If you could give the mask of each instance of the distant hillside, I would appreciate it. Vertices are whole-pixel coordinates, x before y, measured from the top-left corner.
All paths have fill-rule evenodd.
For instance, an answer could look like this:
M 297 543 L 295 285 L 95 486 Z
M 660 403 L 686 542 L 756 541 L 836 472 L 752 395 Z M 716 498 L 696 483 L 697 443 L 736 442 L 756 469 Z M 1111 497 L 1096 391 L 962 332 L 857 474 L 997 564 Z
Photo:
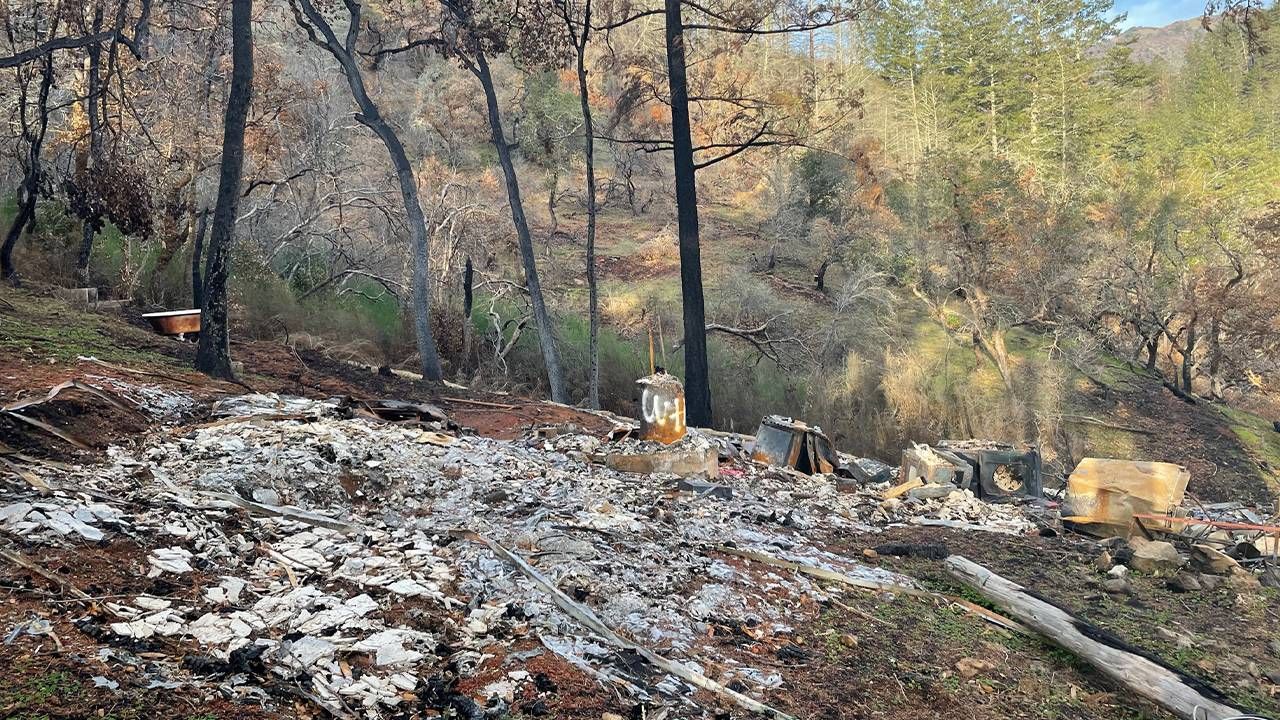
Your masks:
M 1116 45 L 1127 45 L 1133 48 L 1133 59 L 1140 62 L 1148 63 L 1161 60 L 1175 67 L 1181 65 L 1191 44 L 1205 33 L 1201 17 L 1174 22 L 1163 27 L 1137 27 L 1131 28 L 1103 44 L 1102 49 L 1107 50 Z

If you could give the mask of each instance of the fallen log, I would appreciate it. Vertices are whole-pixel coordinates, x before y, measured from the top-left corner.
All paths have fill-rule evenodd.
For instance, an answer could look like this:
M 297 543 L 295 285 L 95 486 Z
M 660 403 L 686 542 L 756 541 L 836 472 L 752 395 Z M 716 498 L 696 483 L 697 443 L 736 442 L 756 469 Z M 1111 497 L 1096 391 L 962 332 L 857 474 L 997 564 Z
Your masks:
M 1224 720 L 1246 714 L 1225 704 L 1227 699 L 1222 693 L 1206 683 L 1170 667 L 1155 657 L 1127 645 L 1113 635 L 1080 620 L 1064 610 L 1034 595 L 1021 586 L 961 556 L 950 556 L 945 562 L 946 569 L 955 577 L 1055 644 L 1073 653 L 1116 682 L 1187 720 Z

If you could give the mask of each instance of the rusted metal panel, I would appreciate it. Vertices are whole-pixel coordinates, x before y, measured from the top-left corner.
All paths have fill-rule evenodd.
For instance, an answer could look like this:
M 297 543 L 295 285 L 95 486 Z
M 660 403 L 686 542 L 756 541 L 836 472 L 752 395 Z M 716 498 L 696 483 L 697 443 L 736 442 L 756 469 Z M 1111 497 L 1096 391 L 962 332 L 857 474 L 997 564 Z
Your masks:
M 837 460 L 829 439 L 820 428 L 779 416 L 770 416 L 763 419 L 757 432 L 755 445 L 752 452 L 752 459 L 769 465 L 788 466 L 806 474 L 831 473 L 836 470 Z
M 677 378 L 664 372 L 659 372 L 636 381 L 640 392 L 640 439 L 668 444 L 676 443 L 686 436 L 685 398 L 683 386 Z

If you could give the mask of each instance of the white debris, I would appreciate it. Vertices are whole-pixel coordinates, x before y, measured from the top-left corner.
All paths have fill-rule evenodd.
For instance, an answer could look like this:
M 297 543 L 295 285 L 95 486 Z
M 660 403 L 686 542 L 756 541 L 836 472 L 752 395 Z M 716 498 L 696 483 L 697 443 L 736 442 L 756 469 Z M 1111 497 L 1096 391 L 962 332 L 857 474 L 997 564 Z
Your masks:
M 8 524 L 17 522 L 21 520 L 31 511 L 33 506 L 29 503 L 23 502 L 16 502 L 0 508 L 0 523 Z
M 119 684 L 117 681 L 111 680 L 103 676 L 94 676 L 92 679 L 96 688 L 107 688 L 105 689 L 115 690 L 119 688 Z
M 579 592 L 607 624 L 692 666 L 725 668 L 726 676 L 755 690 L 779 687 L 784 680 L 772 663 L 756 669 L 708 636 L 708 624 L 728 617 L 763 635 L 787 635 L 805 609 L 830 598 L 819 582 L 762 565 L 725 562 L 715 549 L 727 544 L 850 575 L 903 584 L 907 580 L 824 550 L 833 539 L 921 517 L 1022 531 L 1032 526 L 1017 506 L 991 506 L 959 491 L 937 498 L 882 501 L 876 491 L 842 492 L 832 477 L 806 476 L 750 465 L 717 481 L 732 488 L 731 498 L 675 496 L 670 490 L 675 477 L 627 475 L 590 462 L 584 453 L 599 450 L 601 439 L 570 433 L 516 443 L 469 436 L 444 444 L 418 442 L 422 429 L 342 416 L 338 402 L 253 394 L 219 402 L 214 414 L 227 419 L 179 435 L 163 434 L 135 452 L 113 447 L 107 465 L 72 472 L 74 484 L 127 499 L 127 514 L 107 503 L 84 504 L 84 499 L 32 497 L 0 508 L 0 524 L 37 542 L 69 544 L 119 528 L 143 538 L 181 538 L 182 546 L 154 548 L 147 557 L 151 577 L 192 573 L 196 556 L 201 570 L 217 578 L 173 599 L 141 594 L 113 606 L 121 617 L 110 629 L 126 637 L 182 636 L 223 661 L 237 648 L 266 646 L 262 660 L 276 676 L 310 678 L 305 690 L 332 711 L 355 707 L 363 717 L 385 717 L 420 680 L 441 672 L 440 645 L 452 647 L 448 660 L 463 677 L 476 675 L 517 638 L 537 638 L 549 650 L 600 677 L 622 678 L 608 667 L 613 650 L 583 638 L 584 629 L 483 545 L 450 537 L 460 527 L 484 534 L 525 557 L 567 594 Z M 515 664 L 475 686 L 480 694 L 510 703 L 531 678 Z M 251 515 L 232 502 L 212 501 L 209 490 L 260 502 Z M 677 694 L 689 692 L 683 683 L 656 678 L 653 685 Z M 352 672 L 351 653 L 366 653 L 373 662 Z M 223 686 L 236 694 L 255 681 L 242 677 Z M 626 440 L 623 451 L 645 452 L 647 445 Z M 687 443 L 713 443 L 695 432 Z
M 288 655 L 303 669 L 312 667 L 322 660 L 332 658 L 338 647 L 326 640 L 310 636 L 307 636 L 286 644 Z
M 139 608 L 146 610 L 157 611 L 168 609 L 172 606 L 172 601 L 145 595 L 140 595 L 134 601 L 134 605 Z
M 385 630 L 376 633 L 355 644 L 352 649 L 364 652 L 374 653 L 374 663 L 379 666 L 397 665 L 415 662 L 423 657 L 423 653 L 405 649 L 404 644 L 420 637 L 426 637 L 420 634 L 402 630 Z
M 166 572 L 180 574 L 194 571 L 189 561 L 193 556 L 190 552 L 180 547 L 170 547 L 153 550 L 147 559 L 153 569 L 148 573 L 148 577 L 156 577 Z

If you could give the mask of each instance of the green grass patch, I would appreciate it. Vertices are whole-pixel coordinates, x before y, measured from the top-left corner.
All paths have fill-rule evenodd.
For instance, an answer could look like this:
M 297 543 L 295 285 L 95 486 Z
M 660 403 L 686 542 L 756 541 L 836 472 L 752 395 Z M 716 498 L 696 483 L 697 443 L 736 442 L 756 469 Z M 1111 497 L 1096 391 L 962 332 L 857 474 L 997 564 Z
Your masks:
M 145 331 L 128 327 L 106 316 L 75 309 L 57 299 L 31 296 L 21 292 L 6 292 L 3 298 L 15 306 L 17 312 L 0 316 L 0 353 L 34 359 L 73 363 L 80 356 L 94 356 L 106 361 L 133 364 L 143 363 L 165 365 L 175 363 L 171 358 L 137 347 L 134 343 L 122 342 L 120 336 L 135 332 L 149 341 L 151 337 Z M 104 329 L 114 321 L 117 325 L 114 335 Z
M 1280 478 L 1276 477 L 1280 469 L 1280 432 L 1276 432 L 1272 423 L 1265 419 L 1249 412 L 1224 405 L 1216 406 L 1224 416 L 1235 435 L 1255 458 L 1265 463 L 1273 470 L 1269 473 L 1259 473 L 1274 489 L 1280 487 Z

